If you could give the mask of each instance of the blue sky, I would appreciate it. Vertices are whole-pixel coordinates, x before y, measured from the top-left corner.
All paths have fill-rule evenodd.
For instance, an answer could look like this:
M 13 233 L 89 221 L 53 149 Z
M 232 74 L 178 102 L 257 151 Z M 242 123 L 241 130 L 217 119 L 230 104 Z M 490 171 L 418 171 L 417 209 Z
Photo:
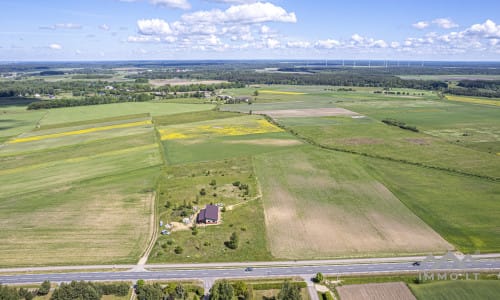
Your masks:
M 433 60 L 500 60 L 500 1 L 469 1 L 462 3 L 447 0 L 393 1 L 331 1 L 274 0 L 266 1 L 244 0 L 67 0 L 0 0 L 2 15 L 0 22 L 0 61 L 35 60 L 116 60 L 139 59 L 368 59 Z

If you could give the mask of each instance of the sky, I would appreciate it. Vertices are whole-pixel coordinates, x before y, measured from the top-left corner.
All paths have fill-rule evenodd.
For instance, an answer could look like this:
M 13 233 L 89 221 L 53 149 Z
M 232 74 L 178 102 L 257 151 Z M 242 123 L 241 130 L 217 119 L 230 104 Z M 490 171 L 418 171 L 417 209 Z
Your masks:
M 500 61 L 500 1 L 396 0 L 360 1 L 312 0 L 82 0 L 0 0 L 0 61 L 127 60 L 281 59 L 348 59 Z

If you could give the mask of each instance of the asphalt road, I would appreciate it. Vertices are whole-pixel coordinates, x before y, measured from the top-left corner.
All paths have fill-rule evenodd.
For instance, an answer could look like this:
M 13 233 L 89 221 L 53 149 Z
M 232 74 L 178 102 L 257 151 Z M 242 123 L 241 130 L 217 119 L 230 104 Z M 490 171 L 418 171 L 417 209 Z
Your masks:
M 438 266 L 434 263 L 422 263 L 419 267 L 407 262 L 387 263 L 372 263 L 339 265 L 287 266 L 254 267 L 252 271 L 245 271 L 244 267 L 224 268 L 199 268 L 173 269 L 157 271 L 134 271 L 112 272 L 88 272 L 66 273 L 28 274 L 21 274 L 0 276 L 0 283 L 7 284 L 14 284 L 37 283 L 47 280 L 54 282 L 68 282 L 74 280 L 97 281 L 131 281 L 140 279 L 149 280 L 174 280 L 199 279 L 204 280 L 218 278 L 272 277 L 285 276 L 301 276 L 306 278 L 320 272 L 324 274 L 344 276 L 365 273 L 375 274 L 401 272 L 432 272 L 447 271 L 459 273 L 485 271 L 500 272 L 500 260 L 496 259 L 467 261 L 459 265 L 451 262 L 441 264 Z

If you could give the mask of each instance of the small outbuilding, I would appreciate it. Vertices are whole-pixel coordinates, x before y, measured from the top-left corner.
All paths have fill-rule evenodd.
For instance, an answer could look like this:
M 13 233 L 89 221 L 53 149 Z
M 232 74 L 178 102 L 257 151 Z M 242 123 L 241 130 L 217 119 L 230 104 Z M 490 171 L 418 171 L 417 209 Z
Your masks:
M 200 211 L 197 217 L 197 223 L 212 224 L 217 224 L 219 221 L 219 209 L 217 206 L 213 205 L 206 205 L 206 207 Z

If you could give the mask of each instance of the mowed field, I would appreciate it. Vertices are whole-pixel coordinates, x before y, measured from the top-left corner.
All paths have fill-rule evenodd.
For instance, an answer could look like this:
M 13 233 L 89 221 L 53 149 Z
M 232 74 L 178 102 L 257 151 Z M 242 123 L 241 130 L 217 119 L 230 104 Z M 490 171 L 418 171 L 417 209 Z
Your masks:
M 359 160 L 353 155 L 317 149 L 310 145 L 295 149 L 259 155 L 254 158 L 256 171 L 263 190 L 266 226 L 269 245 L 271 252 L 275 257 L 288 259 L 369 256 L 379 256 L 418 253 L 441 252 L 453 248 L 405 206 L 382 184 L 365 171 Z
M 101 105 L 102 111 L 92 115 L 92 109 L 81 115 L 72 108 L 43 111 L 46 117 L 51 115 L 53 125 L 10 138 L 0 146 L 0 185 L 0 237 L 2 241 L 0 248 L 0 266 L 21 266 L 87 264 L 135 263 L 144 250 L 151 234 L 157 185 L 162 163 L 161 151 L 151 119 L 144 115 L 130 114 L 133 108 L 127 102 L 119 105 Z M 212 106 L 151 103 L 142 103 L 148 114 L 152 112 L 164 114 L 208 109 Z M 74 109 L 90 109 L 86 106 Z
M 415 296 L 414 296 L 405 283 L 401 282 L 396 282 L 392 283 L 378 283 L 364 284 L 350 285 L 338 287 L 335 289 L 337 290 L 341 300 L 356 300 L 360 299 L 371 300 L 416 300 Z
M 467 300 L 471 299 L 478 300 L 485 300 L 498 299 L 498 295 L 500 295 L 500 280 L 490 280 L 468 281 L 461 280 L 459 281 L 451 281 L 435 282 L 423 284 L 411 284 L 409 285 L 412 291 L 419 300 Z

